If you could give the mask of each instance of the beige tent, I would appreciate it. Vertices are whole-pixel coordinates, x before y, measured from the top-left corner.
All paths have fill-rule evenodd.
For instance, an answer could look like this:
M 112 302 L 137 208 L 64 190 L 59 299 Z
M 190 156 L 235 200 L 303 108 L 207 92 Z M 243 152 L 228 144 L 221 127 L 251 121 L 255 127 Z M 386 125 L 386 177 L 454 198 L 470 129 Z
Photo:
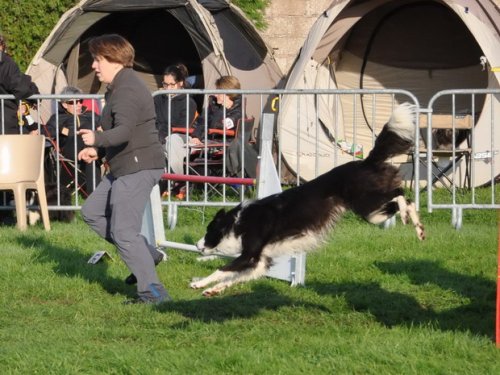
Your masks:
M 489 69 L 500 65 L 500 16 L 498 4 L 491 0 L 393 1 L 385 0 L 355 1 L 335 0 L 313 25 L 286 82 L 286 89 L 400 89 L 409 91 L 416 96 L 421 107 L 426 108 L 430 99 L 436 92 L 447 89 L 499 88 L 500 75 Z M 281 132 L 280 143 L 284 159 L 292 170 L 307 180 L 330 169 L 334 164 L 352 160 L 352 155 L 338 152 L 336 141 L 343 139 L 363 147 L 365 155 L 370 151 L 374 136 L 388 119 L 394 103 L 392 96 L 351 95 L 338 97 L 321 95 L 316 100 L 311 96 L 304 96 L 299 100 L 291 95 L 283 100 L 279 121 Z M 478 95 L 475 99 L 475 113 L 477 117 L 475 135 L 477 150 L 486 152 L 492 148 L 489 127 L 492 109 L 500 117 L 499 99 Z M 475 166 L 477 174 L 476 183 L 481 184 L 491 176 L 491 163 L 477 161 Z M 471 111 L 471 98 L 457 97 L 454 113 L 467 113 Z M 435 113 L 451 113 L 451 100 L 438 100 L 433 107 Z M 318 121 L 322 126 L 318 133 L 311 131 L 311 125 Z M 500 149 L 500 131 L 496 130 L 494 144 Z M 409 99 L 396 95 L 396 102 Z M 500 169 L 500 158 L 495 165 Z M 357 130 L 354 136 L 353 123 Z
M 148 84 L 152 92 L 160 87 L 163 70 L 170 64 L 181 62 L 186 64 L 191 74 L 203 77 L 196 88 L 214 88 L 214 82 L 221 75 L 233 74 L 240 79 L 243 89 L 272 89 L 283 76 L 270 51 L 253 25 L 238 8 L 232 5 L 226 0 L 83 0 L 63 15 L 30 64 L 28 71 L 43 94 L 57 93 L 68 84 L 78 86 L 86 93 L 102 93 L 105 89 L 96 78 L 91 68 L 92 59 L 88 52 L 87 43 L 91 37 L 107 33 L 118 33 L 127 38 L 136 49 L 136 60 L 134 68 Z M 257 117 L 260 112 L 260 98 L 249 96 L 247 102 L 248 113 Z

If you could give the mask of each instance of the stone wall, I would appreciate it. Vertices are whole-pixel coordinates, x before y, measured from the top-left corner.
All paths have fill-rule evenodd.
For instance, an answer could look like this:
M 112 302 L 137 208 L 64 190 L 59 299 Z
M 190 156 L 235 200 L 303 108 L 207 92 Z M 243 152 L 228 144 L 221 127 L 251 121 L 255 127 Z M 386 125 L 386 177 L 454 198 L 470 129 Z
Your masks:
M 270 0 L 270 3 L 265 12 L 265 19 L 268 25 L 267 29 L 260 33 L 269 46 L 274 50 L 275 58 L 283 73 L 287 74 L 306 38 L 311 27 L 318 17 L 332 2 L 332 0 Z

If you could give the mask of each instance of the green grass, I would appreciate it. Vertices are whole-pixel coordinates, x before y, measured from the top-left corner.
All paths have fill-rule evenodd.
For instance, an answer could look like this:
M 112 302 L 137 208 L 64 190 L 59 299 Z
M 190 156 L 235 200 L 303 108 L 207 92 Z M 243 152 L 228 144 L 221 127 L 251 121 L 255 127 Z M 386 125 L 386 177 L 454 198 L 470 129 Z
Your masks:
M 282 281 L 267 278 L 233 287 L 221 296 L 207 299 L 187 286 L 192 277 L 208 275 L 225 261 L 198 262 L 194 253 L 169 249 L 169 261 L 158 265 L 158 273 L 175 301 L 157 307 L 120 304 L 123 300 L 134 295 L 135 289 L 124 284 L 123 280 L 129 273 L 114 249 L 91 232 L 79 218 L 72 224 L 52 223 L 53 231 L 45 233 L 40 225 L 21 233 L 10 227 L 0 226 L 2 260 L 0 268 L 0 374 L 353 374 L 500 374 L 500 351 L 494 345 L 497 248 L 497 213 L 493 211 L 464 211 L 463 229 L 453 230 L 449 211 L 441 210 L 428 214 L 422 208 L 422 219 L 426 227 L 427 239 L 419 243 L 411 226 L 404 227 L 398 222 L 396 229 L 384 230 L 347 215 L 335 229 L 323 247 L 307 257 L 306 286 L 292 287 Z M 181 207 L 177 229 L 167 232 L 168 239 L 193 243 L 203 234 L 202 212 Z M 107 250 L 115 260 L 90 265 L 86 262 L 94 252 L 101 249 Z M 204 211 L 207 219 L 214 213 L 214 208 Z

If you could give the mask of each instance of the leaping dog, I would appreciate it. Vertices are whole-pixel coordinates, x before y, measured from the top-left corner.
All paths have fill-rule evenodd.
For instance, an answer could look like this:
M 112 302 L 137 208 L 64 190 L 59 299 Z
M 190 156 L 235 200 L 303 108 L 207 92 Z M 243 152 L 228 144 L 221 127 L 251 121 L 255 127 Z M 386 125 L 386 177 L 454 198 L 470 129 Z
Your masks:
M 191 282 L 191 288 L 204 288 L 210 284 L 217 283 L 203 292 L 203 296 L 212 296 L 220 293 L 231 285 L 258 278 L 264 275 L 272 264 L 272 259 L 281 255 L 309 251 L 318 247 L 327 233 L 347 210 L 351 210 L 372 224 L 380 224 L 399 212 L 404 225 L 410 218 L 421 241 L 425 238 L 425 233 L 414 204 L 405 198 L 401 186 L 401 177 L 396 167 L 386 162 L 389 158 L 408 152 L 414 143 L 415 107 L 405 102 L 397 107 L 377 138 L 374 147 L 366 159 L 353 161 L 339 166 L 320 176 L 304 184 L 258 200 L 244 202 L 227 212 L 221 209 L 209 224 L 205 236 L 197 242 L 197 247 L 203 255 L 215 253 L 237 257 L 232 261 L 207 277 Z

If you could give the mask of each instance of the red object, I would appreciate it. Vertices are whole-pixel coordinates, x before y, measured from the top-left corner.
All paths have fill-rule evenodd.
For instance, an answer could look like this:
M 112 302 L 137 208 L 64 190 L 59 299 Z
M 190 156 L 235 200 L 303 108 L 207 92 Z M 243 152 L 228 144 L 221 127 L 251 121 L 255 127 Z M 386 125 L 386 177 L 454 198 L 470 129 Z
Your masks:
M 83 101 L 82 105 L 86 107 L 87 111 L 93 111 L 98 115 L 100 115 L 100 106 L 98 101 L 94 99 L 83 99 Z
M 215 129 L 213 128 L 208 130 L 208 134 L 211 135 L 215 134 L 223 136 L 225 134 L 229 137 L 233 137 L 235 136 L 235 132 L 234 130 L 220 129 Z
M 210 128 L 212 129 L 208 129 L 208 135 L 211 135 L 216 134 L 222 136 L 225 134 L 228 137 L 234 137 L 235 135 L 235 131 L 233 130 L 216 129 Z M 190 132 L 188 133 L 191 134 L 194 132 L 194 128 L 189 128 L 186 131 L 186 127 L 172 127 L 171 130 L 172 133 L 181 133 L 186 134 L 186 132 Z
M 195 182 L 200 183 L 209 183 L 230 184 L 251 185 L 255 185 L 256 181 L 255 179 L 249 178 L 222 177 L 210 176 L 187 175 L 166 173 L 162 175 L 162 179 L 168 180 L 181 181 Z
M 171 129 L 171 133 L 181 133 L 186 134 L 186 132 L 189 132 L 189 134 L 192 134 L 194 130 L 194 128 L 190 128 L 186 129 L 185 127 L 172 127 Z

